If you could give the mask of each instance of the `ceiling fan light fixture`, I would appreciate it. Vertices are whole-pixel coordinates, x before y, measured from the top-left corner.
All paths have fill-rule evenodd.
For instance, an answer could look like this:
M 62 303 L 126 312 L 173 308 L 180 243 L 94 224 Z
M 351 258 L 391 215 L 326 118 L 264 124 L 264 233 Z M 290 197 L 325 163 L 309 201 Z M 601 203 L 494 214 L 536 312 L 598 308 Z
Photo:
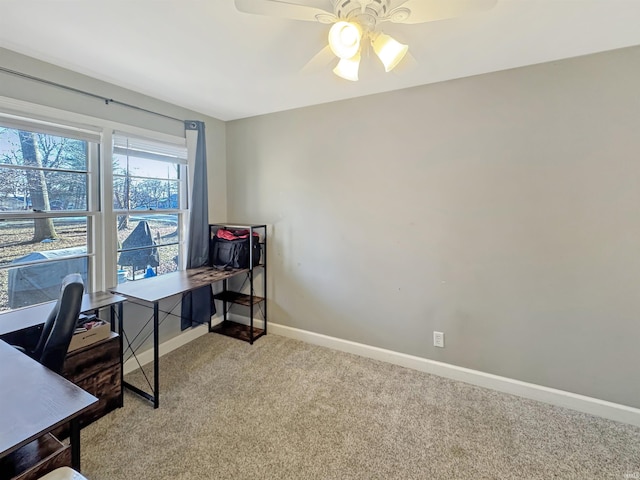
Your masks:
M 333 71 L 336 75 L 344 79 L 352 81 L 358 81 L 358 75 L 361 56 L 359 52 L 351 58 L 347 59 L 341 59 L 338 64 Z
M 339 21 L 334 24 L 330 30 L 328 39 L 330 48 L 335 55 L 342 59 L 351 59 L 359 52 L 362 35 L 362 29 L 358 24 L 344 21 Z
M 383 33 L 381 33 L 372 40 L 372 46 L 376 54 L 385 67 L 385 71 L 389 72 L 399 64 L 406 54 L 408 50 L 408 46 L 398 42 L 390 36 Z

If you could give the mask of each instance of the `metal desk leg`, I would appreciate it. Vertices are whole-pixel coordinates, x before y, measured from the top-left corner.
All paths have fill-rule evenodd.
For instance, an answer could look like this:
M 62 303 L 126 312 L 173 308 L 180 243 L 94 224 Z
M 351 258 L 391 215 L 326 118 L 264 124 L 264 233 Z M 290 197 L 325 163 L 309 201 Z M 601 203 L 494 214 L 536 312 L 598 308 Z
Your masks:
M 117 320 L 118 320 L 118 332 L 120 339 L 120 370 L 121 382 L 120 403 L 120 407 L 124 407 L 124 391 L 125 387 L 124 376 L 124 356 L 123 313 L 123 301 L 118 304 Z M 115 308 L 112 304 L 111 308 L 112 320 L 112 329 L 115 323 L 115 319 L 112 317 L 115 313 Z
M 110 313 L 110 317 L 111 331 L 116 332 L 117 332 L 116 325 L 115 311 L 115 307 L 113 304 L 109 306 Z
M 154 408 L 159 408 L 159 302 L 155 301 L 154 304 L 154 372 Z
M 254 298 L 253 277 L 253 266 L 248 273 L 249 277 L 250 299 L 250 303 L 249 307 L 250 311 L 250 331 L 249 336 L 251 346 L 254 341 L 254 301 L 253 303 Z
M 80 461 L 81 457 L 80 446 L 80 431 L 79 418 L 77 417 L 70 421 L 70 437 L 71 455 L 71 459 L 72 467 L 80 473 Z
M 151 394 L 144 391 L 138 387 L 131 384 L 123 380 L 123 385 L 135 393 L 152 402 L 155 408 L 159 408 L 159 326 L 160 322 L 159 315 L 159 301 L 155 301 L 153 305 L 153 373 L 154 377 L 153 386 L 144 371 L 142 373 L 147 381 L 149 387 L 152 391 Z M 124 333 L 121 314 L 120 321 L 120 327 L 124 335 Z M 137 358 L 130 343 L 127 351 L 130 347 L 133 353 L 133 357 Z M 142 365 L 138 362 L 141 369 Z
M 157 349 L 158 341 L 158 313 L 157 302 L 154 306 L 154 314 L 153 321 L 154 329 L 153 333 L 154 337 L 154 383 L 153 387 L 148 379 L 147 380 L 149 386 L 152 390 L 151 394 L 132 384 L 124 380 L 124 344 L 123 345 L 122 380 L 123 378 L 122 385 L 133 392 L 154 403 L 154 408 L 158 408 L 158 397 L 157 393 L 158 383 L 158 347 Z M 121 332 L 121 340 L 124 342 L 125 334 L 123 327 L 122 307 L 120 310 L 119 324 Z M 127 350 L 131 349 L 134 358 L 136 358 L 135 352 L 130 343 L 128 345 Z M 142 371 L 143 376 L 147 378 L 143 369 Z M 142 369 L 142 365 L 138 362 L 139 367 Z

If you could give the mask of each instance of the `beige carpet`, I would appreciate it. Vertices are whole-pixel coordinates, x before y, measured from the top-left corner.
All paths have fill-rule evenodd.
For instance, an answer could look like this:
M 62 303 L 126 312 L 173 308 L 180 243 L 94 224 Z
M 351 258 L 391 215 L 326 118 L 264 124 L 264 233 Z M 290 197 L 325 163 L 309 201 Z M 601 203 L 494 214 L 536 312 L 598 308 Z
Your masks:
M 161 405 L 156 411 L 147 402 L 127 393 L 124 406 L 83 430 L 82 472 L 91 480 L 310 479 L 581 479 L 611 479 L 640 478 L 640 428 L 621 424 L 379 362 L 315 346 L 271 334 L 258 340 L 254 345 L 211 333 L 161 358 Z

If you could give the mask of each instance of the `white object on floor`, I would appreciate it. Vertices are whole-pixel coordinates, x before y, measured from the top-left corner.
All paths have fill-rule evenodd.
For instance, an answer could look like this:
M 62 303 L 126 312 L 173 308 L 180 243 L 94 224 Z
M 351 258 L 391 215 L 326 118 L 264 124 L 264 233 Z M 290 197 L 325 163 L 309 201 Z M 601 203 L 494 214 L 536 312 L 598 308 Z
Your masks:
M 84 476 L 69 467 L 61 467 L 39 478 L 38 480 L 88 480 Z

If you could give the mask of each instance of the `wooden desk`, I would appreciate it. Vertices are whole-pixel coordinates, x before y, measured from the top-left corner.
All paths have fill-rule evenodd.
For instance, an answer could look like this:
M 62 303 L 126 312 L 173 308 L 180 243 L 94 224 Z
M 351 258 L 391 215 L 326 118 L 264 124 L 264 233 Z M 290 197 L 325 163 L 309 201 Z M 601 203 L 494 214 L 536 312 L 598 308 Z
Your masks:
M 45 303 L 21 308 L 2 313 L 0 315 L 0 336 L 44 324 L 44 323 L 56 302 L 53 301 Z M 114 316 L 115 315 L 114 306 L 120 306 L 127 298 L 106 292 L 95 292 L 84 294 L 81 309 L 81 313 L 92 312 L 107 307 L 111 307 L 111 316 L 112 330 L 115 331 Z
M 248 271 L 248 269 L 217 270 L 207 266 L 198 268 L 174 272 L 164 275 L 119 284 L 112 289 L 113 293 L 152 304 L 153 308 L 153 363 L 154 379 L 151 393 L 146 392 L 137 387 L 126 382 L 122 384 L 139 395 L 153 402 L 154 408 L 159 408 L 159 302 L 164 299 L 187 292 L 225 280 Z M 135 357 L 135 353 L 130 345 L 126 348 L 131 350 Z M 126 339 L 124 332 L 120 331 L 121 336 Z
M 0 340 L 0 413 L 0 458 L 7 456 L 63 424 L 71 422 L 70 436 L 72 467 L 80 471 L 80 433 L 77 417 L 97 401 L 97 398 L 56 374 L 4 342 Z
M 96 359 L 94 364 L 93 355 L 86 353 L 81 354 L 83 358 L 90 357 L 93 365 L 94 374 L 101 373 L 93 381 L 89 382 L 78 376 L 78 372 L 70 373 L 63 370 L 62 374 L 73 381 L 84 380 L 79 383 L 85 388 L 100 397 L 99 404 L 93 407 L 88 414 L 91 419 L 95 418 L 97 409 L 106 414 L 112 407 L 104 407 L 109 392 L 120 386 L 118 407 L 123 406 L 123 393 L 121 387 L 123 383 L 122 354 L 122 338 L 118 336 L 118 366 L 110 368 L 103 362 L 107 361 L 112 362 L 112 348 L 107 348 L 101 343 L 95 353 L 102 356 Z M 51 302 L 17 309 L 0 314 L 0 339 L 4 338 L 7 342 L 19 344 L 23 341 L 27 330 L 32 329 L 34 335 L 41 335 L 35 329 L 44 323 L 56 302 Z M 84 295 L 80 312 L 87 313 L 97 313 L 99 309 L 109 307 L 111 319 L 111 331 L 122 330 L 122 304 L 127 298 L 107 292 L 95 292 Z M 119 375 L 119 384 L 111 380 L 107 373 L 117 368 Z M 73 364 L 77 367 L 79 350 L 70 355 L 76 359 Z M 78 423 L 87 424 L 86 415 Z M 0 394 L 5 385 L 0 384 Z M 120 322 L 116 325 L 116 313 Z M 113 386 L 109 389 L 105 386 L 107 383 Z M 1 362 L 0 368 L 5 368 Z M 100 364 L 106 368 L 100 369 Z M 0 415 L 5 415 L 1 411 Z

